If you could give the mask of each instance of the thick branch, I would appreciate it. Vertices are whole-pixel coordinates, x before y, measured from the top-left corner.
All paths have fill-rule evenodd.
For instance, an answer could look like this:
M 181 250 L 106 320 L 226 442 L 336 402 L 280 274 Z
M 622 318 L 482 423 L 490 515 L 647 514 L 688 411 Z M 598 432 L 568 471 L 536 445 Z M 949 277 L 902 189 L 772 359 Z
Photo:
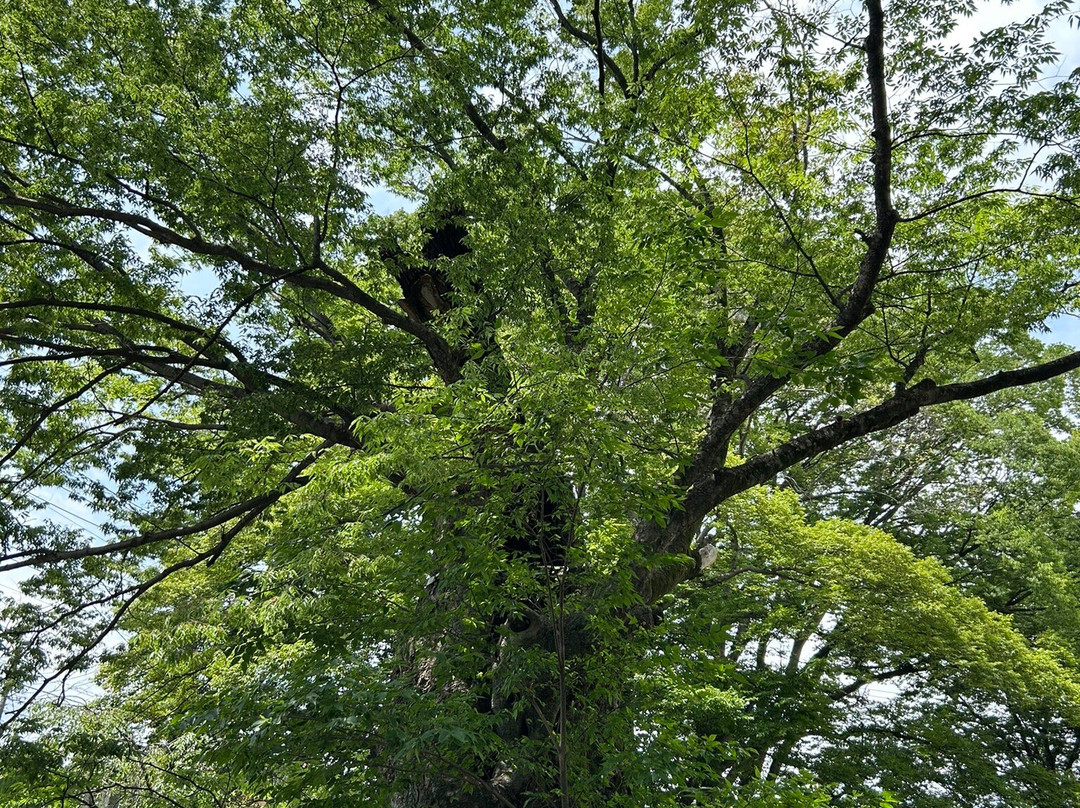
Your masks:
M 887 257 L 898 219 L 897 211 L 892 207 L 892 139 L 889 119 L 884 50 L 884 15 L 880 0 L 867 0 L 869 30 L 864 45 L 867 58 L 868 87 L 871 105 L 874 174 L 872 182 L 875 212 L 875 230 L 866 237 L 867 248 L 845 302 L 828 329 L 804 343 L 792 358 L 793 369 L 803 369 L 831 351 L 860 325 L 873 311 L 871 299 Z M 728 444 L 738 429 L 766 400 L 790 381 L 791 373 L 761 377 L 751 381 L 741 395 L 729 406 L 714 408 L 713 416 L 694 460 L 678 478 L 681 485 L 691 485 L 705 478 L 713 468 L 725 464 Z
M 650 553 L 686 554 L 701 522 L 710 511 L 733 496 L 768 481 L 784 469 L 869 434 L 890 428 L 914 416 L 924 407 L 977 398 L 1002 390 L 1043 382 L 1080 368 L 1080 350 L 1053 361 L 1017 370 L 1001 372 L 980 380 L 938 386 L 930 380 L 926 380 L 865 411 L 800 435 L 748 460 L 739 466 L 715 469 L 711 476 L 700 481 L 691 488 L 680 511 L 674 512 L 664 528 L 653 522 L 644 522 L 638 526 L 638 537 Z M 696 571 L 696 565 L 689 563 L 677 563 L 648 569 L 639 576 L 638 591 L 648 603 L 664 595 Z
M 314 267 L 325 277 L 318 277 L 306 272 L 288 271 L 250 256 L 230 245 L 207 241 L 197 236 L 185 236 L 148 217 L 123 211 L 74 205 L 52 198 L 33 198 L 20 195 L 0 180 L 0 205 L 32 210 L 60 218 L 90 218 L 124 225 L 161 244 L 178 247 L 194 255 L 228 260 L 253 273 L 298 287 L 316 289 L 360 306 L 374 315 L 383 323 L 411 334 L 423 343 L 445 382 L 450 383 L 458 379 L 460 362 L 451 346 L 434 330 L 412 320 L 379 301 L 361 289 L 344 275 L 320 260 Z
M 738 466 L 716 471 L 713 481 L 703 487 L 715 486 L 716 504 L 733 495 L 766 481 L 783 469 L 860 437 L 895 426 L 917 414 L 922 407 L 938 405 L 954 401 L 975 399 L 1001 390 L 1043 382 L 1080 368 L 1080 350 L 1056 360 L 1026 368 L 998 373 L 980 380 L 938 386 L 928 379 L 900 393 L 873 408 L 796 437 Z

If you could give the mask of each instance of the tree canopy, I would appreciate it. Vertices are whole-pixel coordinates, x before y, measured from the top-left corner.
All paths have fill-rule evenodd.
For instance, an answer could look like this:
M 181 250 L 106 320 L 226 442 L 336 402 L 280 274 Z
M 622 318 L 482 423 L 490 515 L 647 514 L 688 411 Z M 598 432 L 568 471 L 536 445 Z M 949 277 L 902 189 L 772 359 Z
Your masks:
M 975 2 L 851 3 L 730 0 L 228 0 L 0 0 L 0 576 L 0 724 L 0 805 L 165 808 L 673 806 L 1080 806 L 1080 453 L 1073 372 L 1080 355 L 1032 336 L 1076 308 L 1080 275 L 1080 70 L 1058 72 L 1050 28 L 1078 20 L 1067 0 L 971 32 Z M 40 514 L 42 491 L 60 490 L 99 518 L 93 531 Z M 68 680 L 91 671 L 99 688 L 89 705 L 56 704 Z

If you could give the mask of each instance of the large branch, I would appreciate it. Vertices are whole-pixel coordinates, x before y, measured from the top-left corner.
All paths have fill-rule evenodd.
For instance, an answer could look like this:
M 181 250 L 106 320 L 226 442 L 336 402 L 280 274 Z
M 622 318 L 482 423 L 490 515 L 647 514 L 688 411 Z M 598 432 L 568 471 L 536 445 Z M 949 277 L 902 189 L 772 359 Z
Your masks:
M 868 410 L 796 437 L 738 466 L 716 470 L 713 481 L 720 501 L 767 480 L 784 469 L 855 439 L 896 425 L 917 414 L 922 407 L 978 398 L 1001 390 L 1043 382 L 1080 368 L 1080 350 L 1055 360 L 1018 370 L 1000 372 L 980 380 L 938 386 L 932 380 L 925 380 Z
M 205 240 L 198 236 L 182 234 L 146 216 L 119 210 L 74 205 L 53 197 L 37 198 L 23 196 L 14 191 L 11 186 L 0 180 L 0 205 L 30 210 L 64 219 L 89 218 L 123 225 L 163 245 L 178 247 L 194 255 L 227 260 L 256 275 L 298 287 L 319 290 L 362 307 L 386 325 L 399 329 L 419 339 L 426 348 L 443 380 L 450 384 L 459 378 L 460 362 L 454 349 L 434 330 L 409 318 L 377 300 L 338 271 L 333 269 L 320 259 L 311 268 L 320 270 L 321 277 L 306 271 L 289 271 L 255 258 L 230 245 Z
M 1014 371 L 1004 371 L 976 381 L 939 385 L 927 379 L 858 414 L 841 419 L 793 438 L 737 466 L 717 469 L 690 489 L 681 510 L 674 513 L 662 529 L 651 522 L 638 526 L 639 537 L 651 553 L 684 555 L 689 552 L 690 543 L 703 519 L 717 506 L 739 493 L 766 482 L 785 469 L 861 437 L 896 426 L 914 416 L 924 407 L 978 398 L 1003 390 L 1047 381 L 1080 368 L 1080 350 L 1055 360 Z M 653 602 L 696 571 L 693 563 L 660 565 L 639 575 L 638 591 L 647 602 Z
M 831 324 L 823 333 L 808 340 L 794 352 L 791 363 L 793 371 L 805 368 L 833 350 L 873 312 L 872 297 L 887 257 L 899 216 L 892 203 L 892 137 L 889 119 L 884 48 L 884 14 L 880 0 L 867 0 L 869 27 L 863 46 L 867 60 L 868 90 L 871 108 L 874 170 L 872 182 L 875 216 L 874 231 L 865 237 L 866 250 L 845 301 Z M 717 402 L 724 405 L 713 408 L 705 436 L 693 460 L 678 478 L 678 483 L 685 486 L 692 485 L 707 477 L 713 468 L 724 465 L 731 438 L 745 421 L 768 399 L 790 381 L 792 373 L 753 378 L 739 397 L 729 405 L 722 401 L 723 390 L 718 391 Z

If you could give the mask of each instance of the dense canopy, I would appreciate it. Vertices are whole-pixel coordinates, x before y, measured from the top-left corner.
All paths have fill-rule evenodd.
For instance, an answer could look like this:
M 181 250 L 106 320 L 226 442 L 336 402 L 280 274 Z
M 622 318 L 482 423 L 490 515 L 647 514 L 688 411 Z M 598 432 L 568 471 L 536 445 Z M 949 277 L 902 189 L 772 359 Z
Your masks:
M 1075 308 L 1080 274 L 1080 71 L 1058 65 L 1053 38 L 1078 23 L 1067 0 L 1023 12 L 950 2 L 771 0 L 0 0 L 0 805 L 132 808 L 739 806 L 1080 806 L 1080 439 L 1073 371 L 1080 355 L 1034 337 Z M 40 503 L 61 492 L 94 526 L 66 521 Z M 88 672 L 97 681 L 89 704 L 56 698 Z

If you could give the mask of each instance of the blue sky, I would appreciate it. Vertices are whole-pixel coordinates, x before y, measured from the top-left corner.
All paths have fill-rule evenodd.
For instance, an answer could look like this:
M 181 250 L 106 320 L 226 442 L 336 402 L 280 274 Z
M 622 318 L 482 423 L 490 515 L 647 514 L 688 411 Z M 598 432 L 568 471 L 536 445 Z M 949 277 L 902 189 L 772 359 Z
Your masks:
M 1061 343 L 1080 349 L 1080 315 L 1066 315 L 1055 319 L 1049 323 L 1051 331 L 1043 337 L 1046 342 Z

